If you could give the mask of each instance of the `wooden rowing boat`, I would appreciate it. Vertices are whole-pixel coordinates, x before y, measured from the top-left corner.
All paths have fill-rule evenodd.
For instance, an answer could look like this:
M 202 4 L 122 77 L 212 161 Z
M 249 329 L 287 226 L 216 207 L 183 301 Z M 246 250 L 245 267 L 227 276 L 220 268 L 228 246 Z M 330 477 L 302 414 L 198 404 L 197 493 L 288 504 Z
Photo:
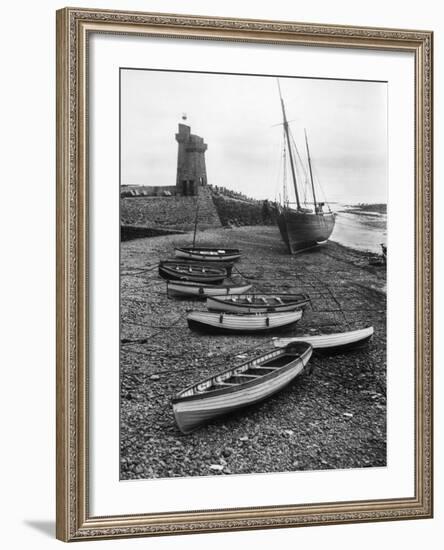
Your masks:
M 172 280 L 192 281 L 192 282 L 217 284 L 222 283 L 225 278 L 229 276 L 227 268 L 224 266 L 219 266 L 182 261 L 166 260 L 159 263 L 158 271 L 160 276 L 165 279 Z
M 212 262 L 233 262 L 239 260 L 240 256 L 240 250 L 238 249 L 207 247 L 196 247 L 196 241 L 199 212 L 199 201 L 196 199 L 196 210 L 194 228 L 192 246 L 176 247 L 175 250 L 175 254 L 178 258 L 196 261 Z
M 239 260 L 241 254 L 239 249 L 217 248 L 188 246 L 190 247 L 185 247 L 175 248 L 175 255 L 179 258 L 189 259 L 194 261 L 217 262 L 233 262 Z
M 233 313 L 200 311 L 193 311 L 188 314 L 187 319 L 190 329 L 206 332 L 215 333 L 246 333 L 269 332 L 282 329 L 296 323 L 302 316 L 302 310 L 297 310 L 288 312 L 254 313 L 237 314 Z
M 315 350 L 331 353 L 345 351 L 362 346 L 370 340 L 374 332 L 373 326 L 362 329 L 332 334 L 316 335 L 314 336 L 306 335 L 288 338 L 273 338 L 273 343 L 275 347 L 285 347 L 291 343 L 306 342 L 310 343 Z
M 243 294 L 239 296 L 216 296 L 208 298 L 206 304 L 209 311 L 222 311 L 244 313 L 279 312 L 286 311 L 291 311 L 305 307 L 310 301 L 309 295 L 304 294 Z
M 215 285 L 181 281 L 167 281 L 167 295 L 171 297 L 196 297 L 204 298 L 208 296 L 227 294 L 225 295 L 240 294 L 248 291 L 252 288 L 252 284 Z
M 178 427 L 182 432 L 187 433 L 215 418 L 259 402 L 281 390 L 303 372 L 312 354 L 312 348 L 310 344 L 304 343 L 297 343 L 267 353 L 186 388 L 175 396 L 172 400 L 173 411 Z

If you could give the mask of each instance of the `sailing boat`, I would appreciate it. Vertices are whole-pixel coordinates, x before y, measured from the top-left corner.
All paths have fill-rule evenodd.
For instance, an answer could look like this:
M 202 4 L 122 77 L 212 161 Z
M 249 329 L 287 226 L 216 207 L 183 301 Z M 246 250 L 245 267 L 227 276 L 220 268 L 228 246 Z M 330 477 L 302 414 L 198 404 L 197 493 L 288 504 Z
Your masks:
M 197 198 L 196 211 L 192 246 L 180 247 L 175 248 L 175 256 L 179 258 L 195 261 L 214 262 L 234 262 L 240 259 L 240 250 L 237 249 L 202 247 L 197 247 L 195 246 L 198 221 L 199 207 L 199 203 Z
M 290 254 L 294 254 L 319 245 L 327 241 L 333 230 L 335 223 L 335 217 L 327 203 L 328 212 L 324 212 L 323 208 L 327 204 L 317 200 L 314 183 L 312 166 L 306 129 L 305 133 L 305 140 L 313 204 L 313 208 L 302 207 L 296 174 L 295 153 L 300 157 L 291 135 L 286 115 L 285 106 L 281 91 L 279 80 L 278 85 L 283 118 L 284 138 L 284 163 L 286 163 L 287 150 L 296 200 L 296 208 L 290 207 L 285 186 L 284 190 L 284 203 L 280 210 L 278 217 L 278 224 L 281 234 Z

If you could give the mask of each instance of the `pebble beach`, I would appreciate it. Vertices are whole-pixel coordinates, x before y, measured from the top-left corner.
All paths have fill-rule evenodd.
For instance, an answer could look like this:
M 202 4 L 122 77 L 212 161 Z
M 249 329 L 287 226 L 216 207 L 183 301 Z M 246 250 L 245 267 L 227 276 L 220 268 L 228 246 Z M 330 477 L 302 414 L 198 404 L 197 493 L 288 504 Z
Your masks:
M 182 389 L 207 377 L 244 362 L 273 348 L 271 338 L 282 334 L 243 335 L 205 335 L 191 331 L 186 322 L 187 311 L 197 309 L 206 310 L 205 301 L 167 298 L 165 281 L 158 276 L 158 261 L 174 256 L 174 246 L 190 245 L 190 234 L 161 236 L 121 242 L 120 432 L 121 436 L 120 475 L 121 480 L 373 467 L 386 466 L 386 271 L 377 254 L 359 251 L 331 242 L 317 249 L 292 256 L 287 253 L 276 226 L 248 226 L 244 227 L 213 229 L 197 233 L 198 245 L 234 247 L 242 249 L 242 258 L 233 271 L 234 282 L 249 281 L 257 292 L 307 293 L 311 299 L 302 319 L 284 336 L 338 332 L 374 325 L 374 337 L 364 349 L 331 356 L 312 354 L 310 372 L 302 375 L 282 391 L 264 402 L 214 421 L 187 435 L 181 434 L 175 422 L 170 399 Z

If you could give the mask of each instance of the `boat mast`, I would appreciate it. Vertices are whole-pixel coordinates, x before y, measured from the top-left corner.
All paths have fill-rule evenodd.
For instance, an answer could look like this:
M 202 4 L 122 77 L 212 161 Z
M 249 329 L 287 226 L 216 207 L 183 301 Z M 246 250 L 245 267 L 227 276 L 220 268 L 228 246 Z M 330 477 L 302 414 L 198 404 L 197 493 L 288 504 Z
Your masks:
M 295 170 L 293 156 L 290 141 L 288 122 L 286 116 L 285 107 L 281 92 L 279 80 L 277 80 L 281 104 L 283 116 L 283 124 L 287 141 L 288 148 L 292 175 L 297 205 L 297 209 L 300 210 L 301 208 L 298 191 Z
M 197 196 L 197 203 L 195 219 L 194 229 L 193 240 L 193 245 L 192 243 L 193 249 L 195 246 L 196 234 L 198 221 L 199 203 L 198 198 Z
M 317 204 L 315 191 L 313 178 L 312 171 L 311 161 L 308 142 L 307 133 L 306 129 L 304 129 L 306 146 L 308 161 L 310 177 L 312 190 L 314 205 L 314 209 L 316 214 L 317 212 Z

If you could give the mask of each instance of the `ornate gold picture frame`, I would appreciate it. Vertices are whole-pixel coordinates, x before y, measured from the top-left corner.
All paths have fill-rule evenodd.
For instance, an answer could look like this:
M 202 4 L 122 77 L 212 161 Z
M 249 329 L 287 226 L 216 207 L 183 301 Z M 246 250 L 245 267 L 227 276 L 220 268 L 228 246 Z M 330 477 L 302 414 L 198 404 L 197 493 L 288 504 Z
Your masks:
M 212 532 L 358 522 L 430 518 L 433 512 L 432 421 L 432 67 L 433 33 L 425 31 L 336 26 L 270 21 L 240 20 L 236 19 L 65 8 L 57 12 L 57 522 L 57 538 L 66 541 L 107 538 Z M 247 43 L 324 48 L 336 48 L 409 53 L 414 56 L 415 77 L 414 82 L 414 191 L 407 186 L 405 193 L 414 192 L 414 317 L 414 465 L 414 496 L 343 501 L 338 494 L 338 501 L 261 506 L 206 509 L 98 516 L 91 514 L 89 437 L 90 396 L 89 391 L 89 351 L 94 335 L 89 333 L 89 221 L 94 215 L 94 205 L 89 203 L 89 146 L 90 130 L 88 112 L 88 45 L 92 34 L 181 39 L 200 41 L 218 41 L 222 44 Z

